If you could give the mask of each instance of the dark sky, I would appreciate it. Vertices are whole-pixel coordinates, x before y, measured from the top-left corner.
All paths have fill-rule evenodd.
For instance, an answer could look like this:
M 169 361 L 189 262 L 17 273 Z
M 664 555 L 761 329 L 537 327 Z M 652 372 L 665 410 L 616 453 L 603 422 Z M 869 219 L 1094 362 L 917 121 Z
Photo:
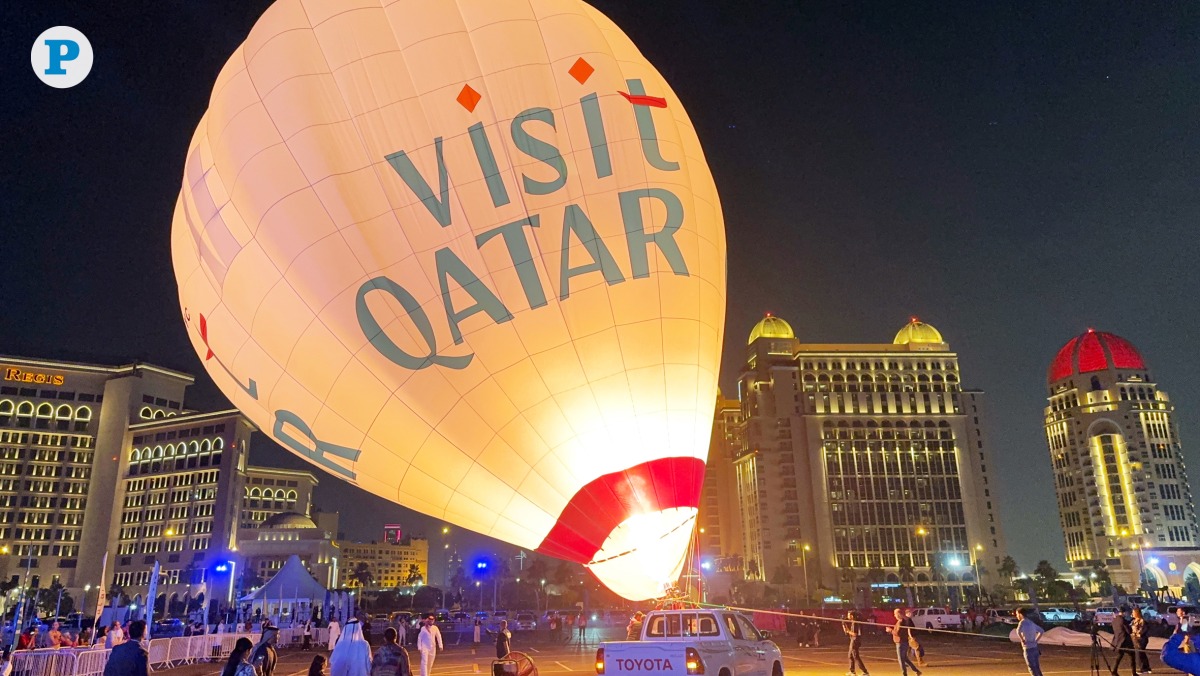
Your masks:
M 766 309 L 788 319 L 804 342 L 887 342 L 911 313 L 937 326 L 960 355 L 966 384 L 991 392 L 991 430 L 1010 549 L 1025 568 L 1046 557 L 1061 566 L 1063 552 L 1041 423 L 1045 368 L 1060 344 L 1091 325 L 1134 341 L 1175 403 L 1188 458 L 1200 473 L 1200 379 L 1196 226 L 1200 211 L 1200 2 L 944 3 L 697 2 L 693 0 L 597 0 L 596 5 L 622 26 L 672 84 L 697 126 L 722 197 L 729 245 L 729 302 L 723 384 L 731 391 L 749 329 Z M 261 0 L 198 0 L 143 3 L 17 1 L 0 6 L 0 37 L 5 60 L 0 89 L 0 353 L 74 358 L 143 359 L 202 375 L 189 400 L 196 407 L 225 406 L 189 347 L 178 311 L 167 240 L 187 145 L 219 69 L 267 4 Z M 35 36 L 58 23 L 83 30 L 96 50 L 92 74 L 74 89 L 54 90 L 37 81 L 26 58 Z M 342 511 L 350 537 L 375 538 L 385 519 L 432 530 L 425 520 L 325 476 L 317 500 Z M 285 453 L 261 443 L 255 461 L 280 461 Z

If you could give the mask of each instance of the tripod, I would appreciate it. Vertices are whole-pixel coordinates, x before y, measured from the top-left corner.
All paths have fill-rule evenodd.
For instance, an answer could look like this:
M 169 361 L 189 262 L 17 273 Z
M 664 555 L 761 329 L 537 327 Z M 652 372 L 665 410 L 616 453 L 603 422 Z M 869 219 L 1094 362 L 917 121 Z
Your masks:
M 1105 651 L 1101 643 L 1098 634 L 1098 627 L 1093 623 L 1090 628 L 1091 641 L 1090 660 L 1090 672 L 1091 676 L 1107 676 L 1112 670 Z M 1101 671 L 1101 661 L 1104 665 L 1104 669 Z

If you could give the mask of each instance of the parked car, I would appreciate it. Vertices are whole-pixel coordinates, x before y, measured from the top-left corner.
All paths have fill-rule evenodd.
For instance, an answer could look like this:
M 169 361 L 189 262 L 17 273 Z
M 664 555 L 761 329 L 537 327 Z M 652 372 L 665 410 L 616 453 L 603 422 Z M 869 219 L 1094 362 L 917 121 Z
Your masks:
M 510 629 L 521 631 L 535 630 L 537 626 L 536 616 L 531 612 L 523 611 L 517 613 L 514 620 L 510 622 Z
M 1048 608 L 1044 608 L 1040 610 L 1042 617 L 1045 622 L 1053 622 L 1060 623 L 1071 622 L 1080 619 L 1080 613 L 1072 609 L 1057 607 L 1052 607 Z
M 940 629 L 960 629 L 963 621 L 960 615 L 943 607 L 925 607 L 912 609 L 913 615 L 912 619 L 915 626 L 920 627 Z
M 783 676 L 781 651 L 767 633 L 759 631 L 747 617 L 727 609 L 698 610 L 651 611 L 644 619 L 640 641 L 604 641 L 596 652 L 595 665 L 596 674 L 604 676 L 623 676 L 627 674 L 664 674 L 675 676 L 694 674 L 736 674 L 740 676 Z
M 988 609 L 984 616 L 984 622 L 988 625 L 1000 623 L 1014 625 L 1019 623 L 1013 611 L 1005 609 Z
M 1093 614 L 1093 622 L 1098 625 L 1111 625 L 1114 617 L 1118 611 L 1116 607 L 1110 606 L 1097 607 Z
M 184 632 L 184 624 L 182 620 L 176 619 L 168 619 L 155 622 L 151 630 L 151 638 L 167 638 L 182 637 Z

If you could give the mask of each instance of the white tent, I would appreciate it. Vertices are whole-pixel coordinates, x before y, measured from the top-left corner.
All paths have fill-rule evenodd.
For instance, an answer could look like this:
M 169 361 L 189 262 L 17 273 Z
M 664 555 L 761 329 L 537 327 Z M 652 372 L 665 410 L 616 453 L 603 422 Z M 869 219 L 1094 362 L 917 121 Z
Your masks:
M 277 622 L 304 622 L 310 617 L 312 607 L 320 607 L 326 597 L 327 589 L 313 578 L 297 555 L 292 555 L 281 568 L 266 584 L 240 599 L 241 603 L 252 603 L 252 613 L 256 610 L 261 610 L 263 616 Z

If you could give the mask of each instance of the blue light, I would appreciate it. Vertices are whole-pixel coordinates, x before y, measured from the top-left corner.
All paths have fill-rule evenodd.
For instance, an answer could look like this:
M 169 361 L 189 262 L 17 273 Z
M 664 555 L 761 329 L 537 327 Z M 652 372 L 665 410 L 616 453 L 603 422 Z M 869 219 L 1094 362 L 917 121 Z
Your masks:
M 215 570 L 216 572 L 220 572 L 224 573 L 229 571 L 229 566 L 225 563 L 221 563 L 216 565 Z
M 487 560 L 481 560 L 476 563 L 476 571 L 483 572 L 487 570 L 489 565 Z

